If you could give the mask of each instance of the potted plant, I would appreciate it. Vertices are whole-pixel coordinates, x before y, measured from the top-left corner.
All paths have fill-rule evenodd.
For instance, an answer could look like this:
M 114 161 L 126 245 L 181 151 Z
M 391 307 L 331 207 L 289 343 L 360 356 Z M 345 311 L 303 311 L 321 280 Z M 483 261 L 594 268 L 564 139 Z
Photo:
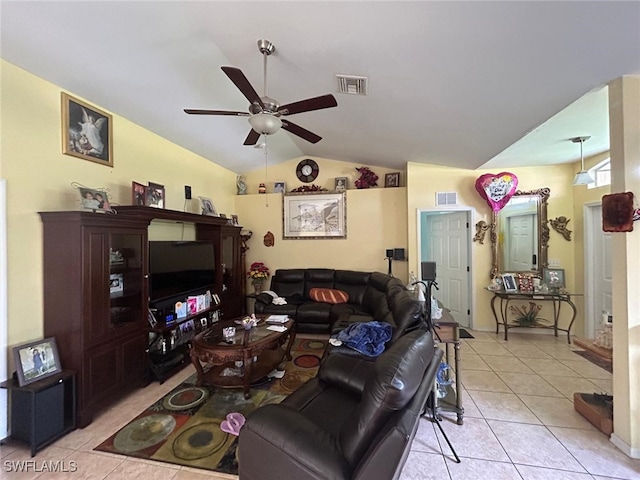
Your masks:
M 255 262 L 251 264 L 247 275 L 251 280 L 255 293 L 258 294 L 262 291 L 264 281 L 269 277 L 270 273 L 268 267 L 261 262 Z

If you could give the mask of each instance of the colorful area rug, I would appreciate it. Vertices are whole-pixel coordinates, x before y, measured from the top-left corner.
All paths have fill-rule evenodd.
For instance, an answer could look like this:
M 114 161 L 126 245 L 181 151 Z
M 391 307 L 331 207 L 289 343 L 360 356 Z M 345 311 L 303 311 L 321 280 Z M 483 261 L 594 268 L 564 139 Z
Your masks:
M 285 376 L 281 379 L 265 380 L 262 384 L 252 386 L 250 398 L 245 400 L 242 389 L 225 389 L 213 387 L 197 387 L 195 374 L 150 406 L 119 431 L 100 444 L 95 450 L 160 461 L 237 475 L 237 459 L 236 455 L 237 437 L 222 431 L 220 427 L 229 412 L 238 412 L 246 416 L 260 406 L 280 402 L 305 382 L 315 376 L 326 344 L 325 341 L 297 338 L 292 349 L 293 360 L 285 363 Z

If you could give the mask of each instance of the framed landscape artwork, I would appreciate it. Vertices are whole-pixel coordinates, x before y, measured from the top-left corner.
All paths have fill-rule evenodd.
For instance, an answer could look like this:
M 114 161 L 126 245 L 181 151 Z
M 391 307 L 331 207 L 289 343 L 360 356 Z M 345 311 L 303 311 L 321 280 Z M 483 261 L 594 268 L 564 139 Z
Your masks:
M 346 192 L 341 193 L 285 194 L 283 198 L 283 239 L 345 239 L 347 235 L 346 228 Z
M 57 349 L 55 338 L 52 337 L 20 345 L 13 348 L 13 353 L 19 385 L 23 386 L 56 374 L 62 371 Z
M 112 116 L 101 110 L 63 92 L 61 96 L 62 132 L 62 153 L 108 166 L 113 167 L 112 146 L 113 142 L 112 127 Z

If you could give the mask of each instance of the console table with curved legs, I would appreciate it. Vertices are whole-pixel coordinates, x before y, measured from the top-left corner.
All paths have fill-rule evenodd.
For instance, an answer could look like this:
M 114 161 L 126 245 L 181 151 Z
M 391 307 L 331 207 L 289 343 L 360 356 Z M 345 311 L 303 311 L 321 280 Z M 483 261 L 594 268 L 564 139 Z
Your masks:
M 491 307 L 496 323 L 496 334 L 498 334 L 500 325 L 504 326 L 504 338 L 508 341 L 508 329 L 513 328 L 540 328 L 553 329 L 556 337 L 558 336 L 558 331 L 566 332 L 568 343 L 571 343 L 570 335 L 571 329 L 576 317 L 577 311 L 576 307 L 571 298 L 573 296 L 579 296 L 583 294 L 559 293 L 537 293 L 522 292 L 508 293 L 502 290 L 497 291 L 487 290 L 494 295 L 491 301 Z M 547 325 L 540 323 L 535 323 L 531 325 L 523 325 L 515 323 L 509 323 L 509 309 L 510 303 L 515 300 L 540 301 L 552 302 L 553 306 L 553 318 L 549 319 L 553 324 Z M 567 328 L 560 328 L 559 323 L 562 304 L 567 304 L 571 310 L 571 319 Z M 499 310 L 496 309 L 496 303 L 499 303 Z

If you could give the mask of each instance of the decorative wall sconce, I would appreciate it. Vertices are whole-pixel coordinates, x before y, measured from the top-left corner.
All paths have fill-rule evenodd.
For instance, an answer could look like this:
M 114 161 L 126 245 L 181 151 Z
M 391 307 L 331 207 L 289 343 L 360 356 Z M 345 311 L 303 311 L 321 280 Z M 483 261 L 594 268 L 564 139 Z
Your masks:
M 488 225 L 483 219 L 475 224 L 476 232 L 476 233 L 473 239 L 474 242 L 477 241 L 481 244 L 485 243 L 484 242 L 485 235 L 487 231 L 490 227 L 489 223 Z
M 634 212 L 634 196 L 632 192 L 626 192 L 622 193 L 616 193 L 602 196 L 602 213 L 603 217 L 602 221 L 603 231 L 608 232 L 629 232 L 633 231 Z
M 570 220 L 564 216 L 561 216 L 554 219 L 549 220 L 550 225 L 554 230 L 562 235 L 567 241 L 571 241 L 571 237 L 572 231 L 567 228 L 567 226 Z

